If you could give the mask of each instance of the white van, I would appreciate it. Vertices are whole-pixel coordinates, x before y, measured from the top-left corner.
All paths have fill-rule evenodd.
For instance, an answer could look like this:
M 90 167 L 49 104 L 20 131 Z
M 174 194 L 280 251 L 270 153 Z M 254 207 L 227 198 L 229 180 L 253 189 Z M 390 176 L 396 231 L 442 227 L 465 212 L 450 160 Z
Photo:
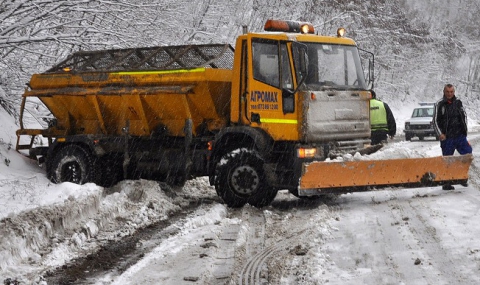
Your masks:
M 438 140 L 438 137 L 435 131 L 433 121 L 434 103 L 421 103 L 421 106 L 416 108 L 413 110 L 411 118 L 406 121 L 404 131 L 406 140 L 409 141 L 414 137 L 418 137 L 419 140 L 424 140 L 424 138 L 429 136 L 434 137 Z

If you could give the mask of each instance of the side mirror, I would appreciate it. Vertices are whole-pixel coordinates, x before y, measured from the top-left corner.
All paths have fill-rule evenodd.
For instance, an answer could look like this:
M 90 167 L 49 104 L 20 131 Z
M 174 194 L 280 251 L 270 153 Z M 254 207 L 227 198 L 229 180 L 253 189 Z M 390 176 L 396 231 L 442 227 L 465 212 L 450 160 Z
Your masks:
M 290 113 L 294 113 L 295 111 L 295 98 L 294 94 L 296 94 L 290 90 L 287 89 L 283 89 L 282 92 L 282 97 L 283 107 L 282 105 L 283 113 L 285 114 Z

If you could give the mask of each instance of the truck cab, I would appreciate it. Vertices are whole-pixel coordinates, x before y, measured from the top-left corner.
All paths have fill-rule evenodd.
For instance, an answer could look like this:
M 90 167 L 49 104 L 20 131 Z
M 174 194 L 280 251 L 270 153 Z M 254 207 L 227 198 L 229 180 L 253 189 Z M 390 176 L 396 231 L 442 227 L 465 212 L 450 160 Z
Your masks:
M 369 103 L 370 95 L 355 41 L 344 37 L 339 33 L 336 37 L 315 35 L 312 26 L 306 23 L 292 22 L 269 20 L 265 26 L 266 33 L 250 33 L 239 36 L 236 45 L 235 65 L 232 86 L 231 116 L 230 120 L 235 123 L 263 129 L 274 141 L 300 142 L 321 145 L 325 149 L 320 152 L 323 157 L 349 149 L 353 150 L 363 148 L 369 141 L 370 132 L 369 117 Z M 306 30 L 302 33 L 298 33 L 302 28 Z
M 370 144 L 369 102 L 371 97 L 356 43 L 351 39 L 344 37 L 345 29 L 339 29 L 337 36 L 327 36 L 315 34 L 312 26 L 308 23 L 270 20 L 265 25 L 265 33 L 246 33 L 238 37 L 236 44 L 232 82 L 230 123 L 234 126 L 220 132 L 215 140 L 210 167 L 211 182 L 219 189 L 228 189 L 220 194 L 224 200 L 230 200 L 234 205 L 238 203 L 263 204 L 264 197 L 256 197 L 253 188 L 287 189 L 295 195 L 299 195 L 298 182 L 302 174 L 302 164 L 314 161 L 323 161 L 328 158 L 363 149 Z M 255 161 L 256 167 L 250 167 L 241 174 L 234 171 L 237 166 L 233 161 L 234 160 Z M 238 185 L 235 179 L 253 181 L 249 185 Z M 242 200 L 238 193 L 244 193 L 248 198 Z M 218 164 L 219 161 L 230 162 Z M 228 185 L 225 181 L 232 181 Z

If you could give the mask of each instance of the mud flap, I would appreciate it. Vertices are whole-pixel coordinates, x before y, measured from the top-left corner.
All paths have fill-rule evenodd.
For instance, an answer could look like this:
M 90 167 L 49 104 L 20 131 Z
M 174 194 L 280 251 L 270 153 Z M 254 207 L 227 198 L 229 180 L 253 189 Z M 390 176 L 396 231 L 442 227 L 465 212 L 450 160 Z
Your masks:
M 330 193 L 343 193 L 398 186 L 410 188 L 434 186 L 446 183 L 457 184 L 465 183 L 468 179 L 468 173 L 473 157 L 470 153 L 466 155 L 434 157 L 360 161 L 336 162 L 313 162 L 308 164 L 304 164 L 302 170 L 302 175 L 299 182 L 299 196 L 308 196 L 325 194 Z

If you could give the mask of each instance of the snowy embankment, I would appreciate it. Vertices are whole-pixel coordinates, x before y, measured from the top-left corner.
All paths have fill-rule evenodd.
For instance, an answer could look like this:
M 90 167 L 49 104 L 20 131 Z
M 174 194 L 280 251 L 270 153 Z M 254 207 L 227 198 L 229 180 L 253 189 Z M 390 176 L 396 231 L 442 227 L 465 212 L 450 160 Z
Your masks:
M 54 268 L 86 253 L 92 252 L 104 242 L 132 234 L 136 230 L 167 218 L 199 198 L 216 196 L 206 180 L 199 179 L 189 182 L 182 192 L 156 182 L 144 180 L 132 181 L 124 181 L 109 189 L 105 189 L 94 184 L 79 185 L 70 183 L 54 184 L 48 181 L 43 170 L 33 162 L 15 152 L 8 144 L 1 144 L 0 149 L 2 160 L 10 162 L 0 164 L 0 205 L 0 276 L 4 279 L 8 277 L 30 285 L 33 279 L 39 282 L 37 268 Z

